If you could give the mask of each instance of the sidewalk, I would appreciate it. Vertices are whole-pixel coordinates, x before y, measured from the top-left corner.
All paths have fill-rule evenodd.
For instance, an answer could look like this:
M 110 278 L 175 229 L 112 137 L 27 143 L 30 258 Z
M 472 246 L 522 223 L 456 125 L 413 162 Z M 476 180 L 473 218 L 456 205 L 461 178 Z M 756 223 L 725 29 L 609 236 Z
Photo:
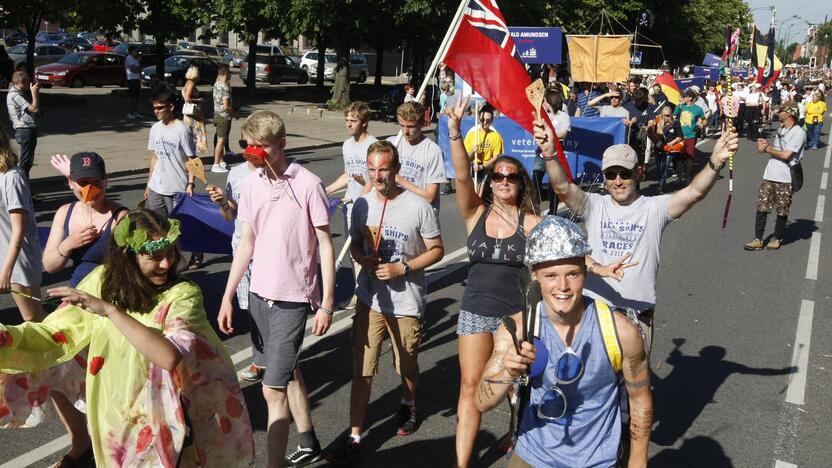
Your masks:
M 40 121 L 35 164 L 31 171 L 32 184 L 44 184 L 61 178 L 49 163 L 50 156 L 57 153 L 70 155 L 80 151 L 93 151 L 99 153 L 106 161 L 108 173 L 113 176 L 147 171 L 151 155 L 147 148 L 149 130 L 155 121 L 148 103 L 143 104 L 142 111 L 147 117 L 142 120 L 126 120 L 127 97 L 117 88 L 86 88 L 77 90 L 57 89 L 44 90 L 42 98 L 43 115 Z M 346 137 L 342 112 L 319 109 L 314 103 L 289 99 L 294 93 L 291 88 L 267 87 L 250 96 L 234 90 L 235 105 L 240 104 L 239 118 L 232 122 L 230 146 L 232 152 L 241 152 L 238 143 L 241 125 L 246 117 L 256 110 L 271 110 L 283 118 L 287 131 L 287 151 L 299 151 L 340 145 Z M 396 134 L 399 129 L 397 123 L 370 121 L 370 133 L 379 138 Z M 209 145 L 213 143 L 214 128 L 209 117 L 206 123 Z M 212 153 L 202 153 L 203 160 L 207 167 L 213 159 Z M 200 91 L 209 96 L 205 100 L 210 102 L 210 86 L 200 86 Z

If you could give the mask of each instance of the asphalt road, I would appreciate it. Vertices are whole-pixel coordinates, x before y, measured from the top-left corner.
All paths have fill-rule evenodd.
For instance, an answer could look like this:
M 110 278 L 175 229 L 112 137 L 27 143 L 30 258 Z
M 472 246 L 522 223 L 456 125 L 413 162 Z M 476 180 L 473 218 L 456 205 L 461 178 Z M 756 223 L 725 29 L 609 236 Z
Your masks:
M 780 251 L 745 252 L 741 245 L 752 238 L 756 193 L 766 160 L 758 155 L 750 142 L 744 140 L 736 158 L 734 202 L 726 230 L 720 228 L 728 181 L 722 178 L 703 202 L 667 228 L 663 239 L 653 357 L 655 422 L 650 450 L 651 467 L 828 467 L 832 458 L 828 421 L 832 420 L 830 374 L 832 347 L 830 308 L 832 257 L 821 242 L 831 147 L 807 152 L 804 160 L 805 186 L 795 197 L 784 246 Z M 427 418 L 418 433 L 405 438 L 393 436 L 400 395 L 388 348 L 375 381 L 363 445 L 367 456 L 360 466 L 377 467 L 453 466 L 455 413 L 459 375 L 456 354 L 455 322 L 465 280 L 464 231 L 452 195 L 442 197 L 441 219 L 447 259 L 429 275 L 430 290 L 425 336 L 420 353 L 422 378 L 418 394 L 419 404 Z M 322 339 L 306 339 L 301 367 L 309 385 L 316 431 L 325 446 L 344 434 L 348 424 L 350 361 L 350 312 L 338 312 L 331 332 Z M 63 428 L 56 420 L 37 428 L 0 431 L 0 467 L 47 466 L 57 462 L 66 447 Z M 505 430 L 508 413 L 501 409 L 485 415 L 476 448 L 479 466 L 505 466 L 505 460 L 490 447 Z M 213 255 L 204 269 L 188 275 L 203 287 L 209 318 L 216 315 L 218 296 L 224 285 L 230 257 Z M 257 444 L 257 466 L 265 466 L 265 407 L 258 385 L 244 386 Z M 325 149 L 294 155 L 327 183 L 341 170 L 339 150 Z M 64 187 L 36 185 L 38 224 L 47 224 L 56 208 L 72 197 Z M 111 179 L 109 193 L 126 206 L 136 206 L 146 181 L 141 175 Z M 240 316 L 239 335 L 224 340 L 240 369 L 250 364 L 245 322 Z M 351 273 L 345 260 L 338 276 L 338 298 L 349 298 Z M 4 324 L 20 321 L 8 296 L 0 297 L 0 319 Z M 343 243 L 343 222 L 336 218 L 333 228 L 337 250 Z M 68 280 L 67 274 L 46 277 L 46 286 Z M 652 181 L 644 184 L 644 194 L 653 194 Z M 714 143 L 705 141 L 699 148 L 707 152 Z M 212 183 L 222 182 L 223 178 L 209 173 Z

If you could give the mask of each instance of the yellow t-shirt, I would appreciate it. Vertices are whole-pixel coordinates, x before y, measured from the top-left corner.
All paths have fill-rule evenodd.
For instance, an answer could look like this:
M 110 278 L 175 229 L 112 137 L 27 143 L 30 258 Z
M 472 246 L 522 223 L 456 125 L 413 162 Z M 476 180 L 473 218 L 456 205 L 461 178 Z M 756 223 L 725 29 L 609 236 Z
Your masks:
M 817 123 L 823 123 L 823 116 L 827 110 L 826 103 L 822 101 L 806 103 L 806 113 L 805 122 L 810 125 L 815 123 L 815 118 L 817 118 Z
M 478 143 L 482 152 L 482 161 L 477 162 L 485 163 L 496 157 L 499 157 L 504 151 L 504 146 L 502 136 L 495 130 L 491 128 L 488 132 L 484 132 L 476 127 L 469 130 L 465 138 L 464 143 L 467 152 L 471 152 L 475 144 Z

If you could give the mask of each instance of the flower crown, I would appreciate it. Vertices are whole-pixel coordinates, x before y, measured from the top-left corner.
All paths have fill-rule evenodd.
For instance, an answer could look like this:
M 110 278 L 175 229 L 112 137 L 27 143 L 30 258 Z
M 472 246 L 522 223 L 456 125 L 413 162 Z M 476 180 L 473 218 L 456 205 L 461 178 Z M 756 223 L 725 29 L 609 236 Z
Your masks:
M 175 243 L 180 235 L 180 221 L 175 219 L 169 219 L 170 226 L 165 237 L 155 240 L 150 240 L 148 233 L 144 230 L 140 228 L 131 227 L 129 215 L 125 215 L 117 225 L 113 231 L 113 237 L 116 243 L 120 247 L 125 247 L 129 248 L 131 252 L 152 255 L 158 252 L 165 250 Z

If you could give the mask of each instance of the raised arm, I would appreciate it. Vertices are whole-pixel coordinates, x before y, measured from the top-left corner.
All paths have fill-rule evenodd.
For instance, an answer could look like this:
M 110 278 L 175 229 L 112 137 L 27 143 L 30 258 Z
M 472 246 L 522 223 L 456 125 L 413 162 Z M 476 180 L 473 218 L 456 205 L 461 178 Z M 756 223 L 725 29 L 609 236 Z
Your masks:
M 462 217 L 466 221 L 475 215 L 478 208 L 484 204 L 481 199 L 475 192 L 472 178 L 470 174 L 470 161 L 463 140 L 461 132 L 461 121 L 470 100 L 470 96 L 458 100 L 455 106 L 447 108 L 448 124 L 451 152 L 451 159 L 456 175 L 456 199 L 458 208 Z
M 601 102 L 603 100 L 610 97 L 616 96 L 620 96 L 620 92 L 614 91 L 616 92 L 608 92 L 604 94 L 598 96 L 590 100 L 587 105 L 589 107 L 597 107 Z
M 678 218 L 706 196 L 718 178 L 719 172 L 713 168 L 721 169 L 728 159 L 729 155 L 738 149 L 738 135 L 733 132 L 723 131 L 722 135 L 717 141 L 709 159 L 709 164 L 698 173 L 688 186 L 672 195 L 668 207 L 668 215 L 674 219 Z
M 574 212 L 578 212 L 579 208 L 583 206 L 586 195 L 576 184 L 570 182 L 565 171 L 558 161 L 554 158 L 555 152 L 554 133 L 551 127 L 535 113 L 535 119 L 534 124 L 535 128 L 534 137 L 541 150 L 543 156 L 547 157 L 546 166 L 546 170 L 550 179 L 550 184 L 558 195 L 567 205 Z

